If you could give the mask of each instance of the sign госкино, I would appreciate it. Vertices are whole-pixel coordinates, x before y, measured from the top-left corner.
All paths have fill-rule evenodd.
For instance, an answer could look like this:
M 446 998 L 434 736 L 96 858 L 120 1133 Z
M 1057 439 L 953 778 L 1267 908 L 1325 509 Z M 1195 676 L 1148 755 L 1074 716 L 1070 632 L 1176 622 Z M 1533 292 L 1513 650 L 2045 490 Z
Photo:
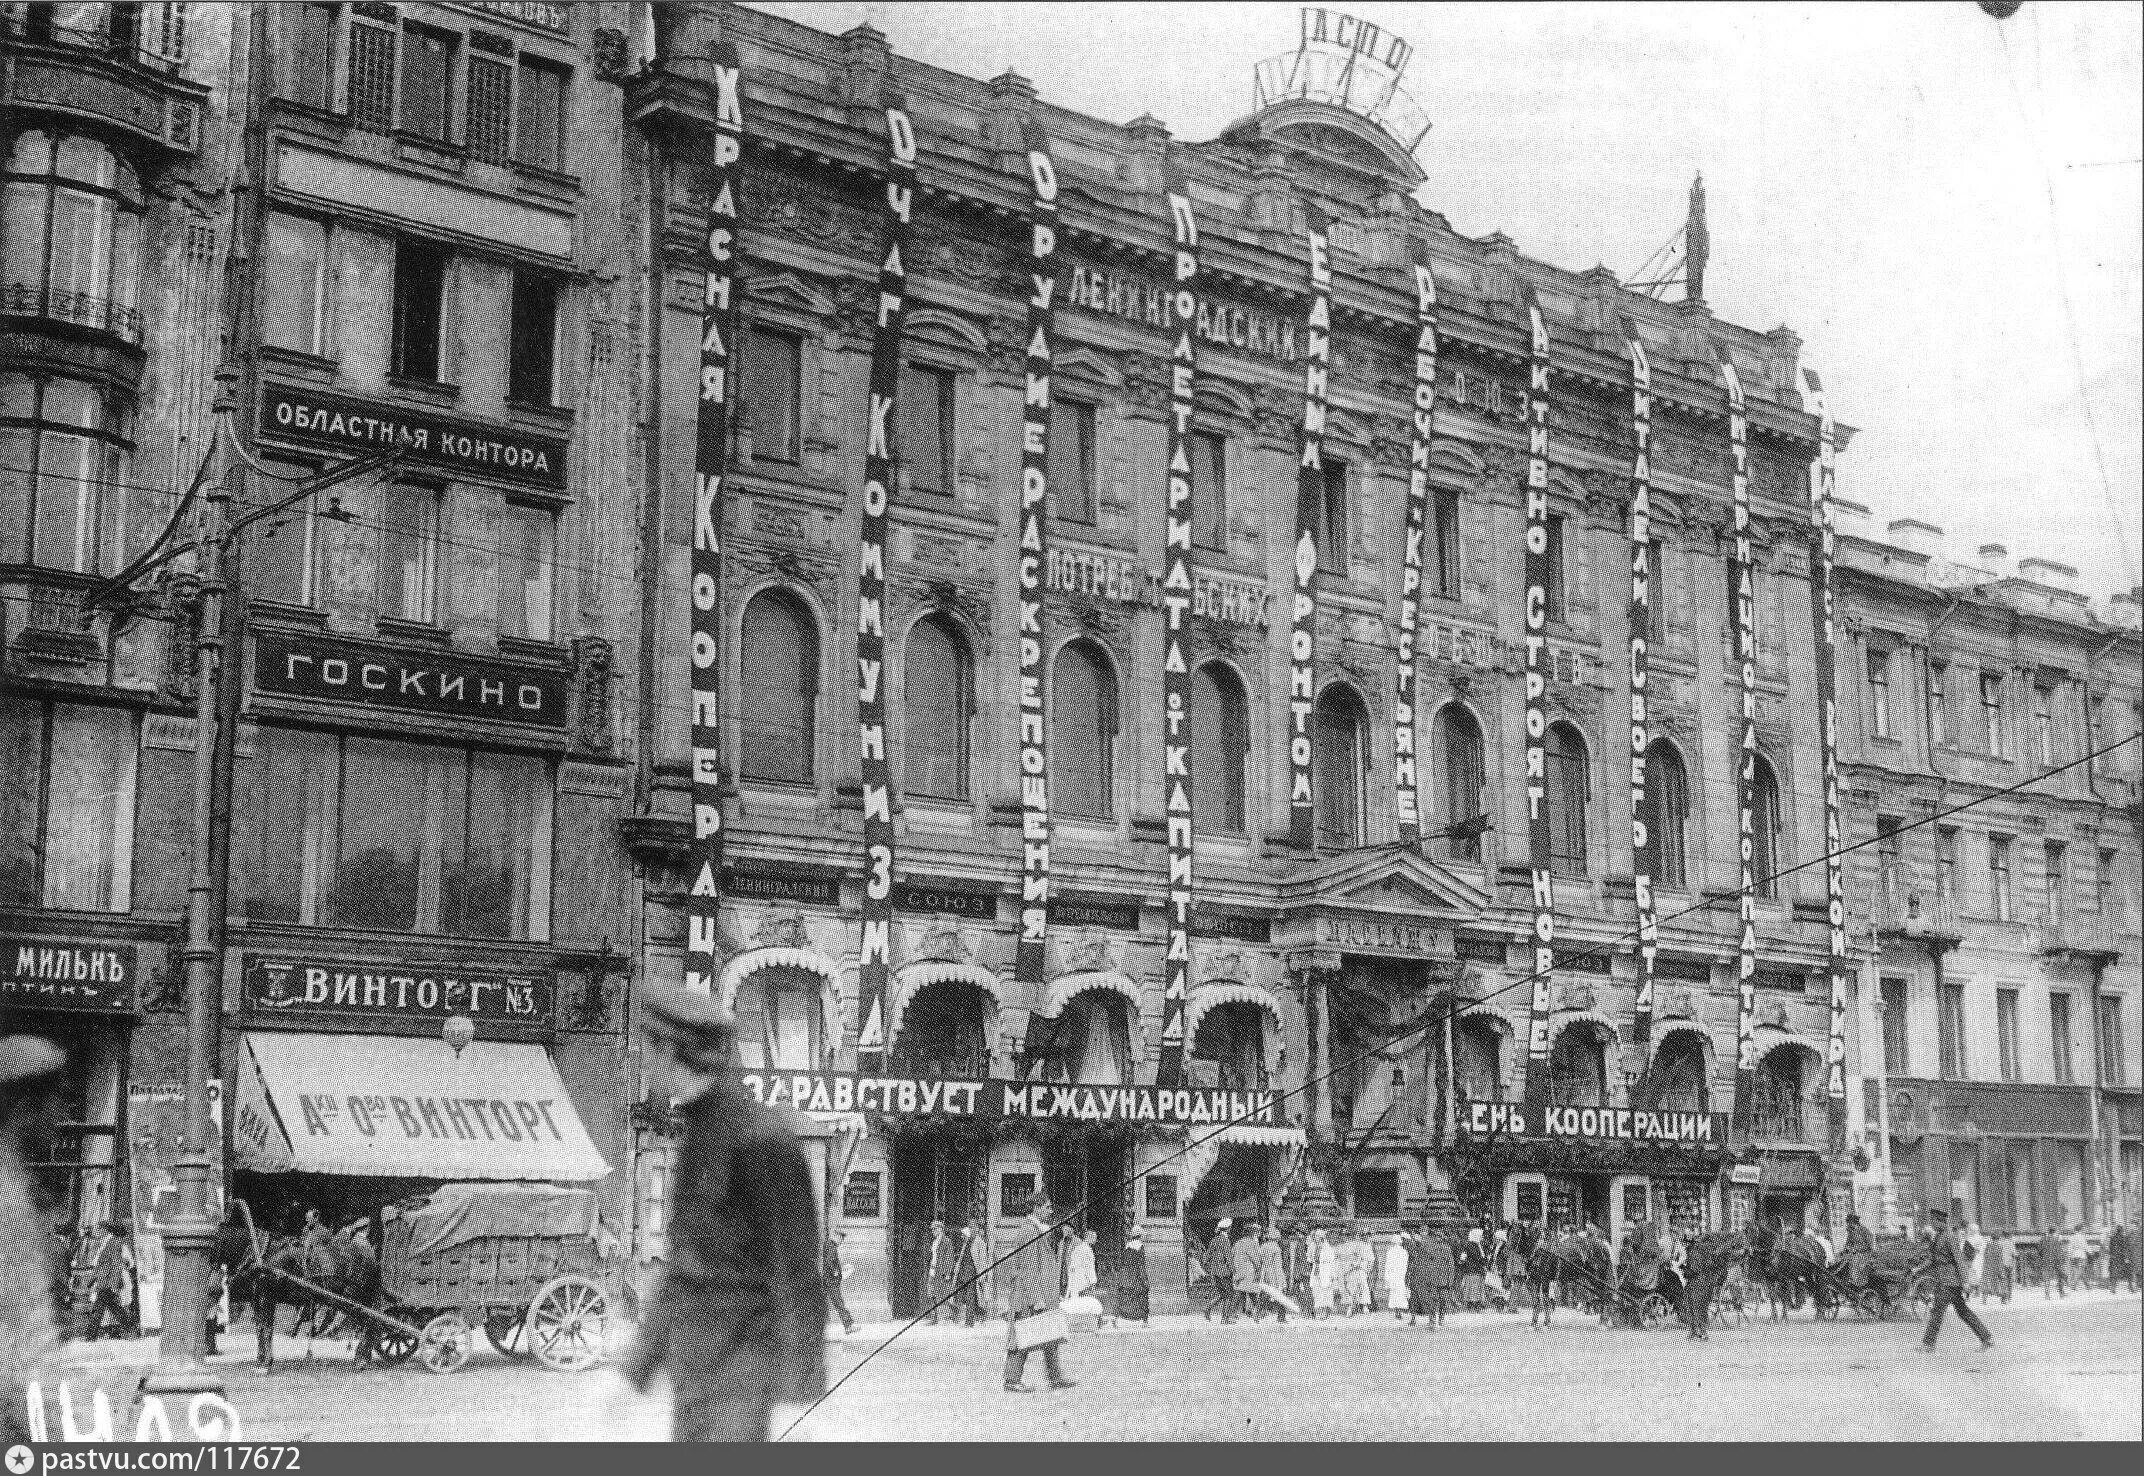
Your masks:
M 343 639 L 264 632 L 256 637 L 255 685 L 263 693 L 347 702 L 414 712 L 479 717 L 551 728 L 566 726 L 567 673 L 559 669 L 430 653 L 421 656 Z

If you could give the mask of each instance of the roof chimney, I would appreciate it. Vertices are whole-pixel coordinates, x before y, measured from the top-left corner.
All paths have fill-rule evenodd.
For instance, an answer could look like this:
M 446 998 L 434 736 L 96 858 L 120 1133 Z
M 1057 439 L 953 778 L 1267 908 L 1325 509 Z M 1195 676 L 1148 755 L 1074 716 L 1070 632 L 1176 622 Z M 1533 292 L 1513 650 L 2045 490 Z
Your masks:
M 1886 526 L 1890 543 L 1896 547 L 1931 559 L 1939 554 L 1944 533 L 1942 527 L 1917 519 L 1894 519 Z
M 1999 578 L 2008 578 L 2012 576 L 2009 549 L 2002 543 L 1989 542 L 1979 545 L 1977 563 L 1979 567 Z
M 2056 561 L 2039 558 L 2026 558 L 2019 560 L 2017 567 L 2020 577 L 2039 585 L 2069 592 L 2077 592 L 2080 573 L 2076 568 Z

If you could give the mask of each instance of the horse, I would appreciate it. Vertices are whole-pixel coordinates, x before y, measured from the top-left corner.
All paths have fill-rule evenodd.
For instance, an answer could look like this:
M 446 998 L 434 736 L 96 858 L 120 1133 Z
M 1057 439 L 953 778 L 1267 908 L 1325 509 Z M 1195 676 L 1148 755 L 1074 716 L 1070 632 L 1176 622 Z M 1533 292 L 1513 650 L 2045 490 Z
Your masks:
M 1822 1245 L 1812 1236 L 1804 1233 L 1786 1232 L 1776 1237 L 1761 1268 L 1770 1296 L 1773 1321 L 1784 1321 L 1790 1309 L 1799 1308 L 1805 1291 L 1820 1317 L 1835 1298 L 1826 1275 L 1826 1258 Z
M 378 1261 L 369 1248 L 342 1235 L 269 1236 L 257 1261 L 252 1237 L 243 1225 L 227 1222 L 218 1232 L 214 1256 L 225 1271 L 233 1297 L 249 1304 L 256 1331 L 256 1363 L 263 1371 L 272 1371 L 278 1307 L 289 1304 L 295 1311 L 293 1334 L 323 1313 L 341 1310 L 334 1304 L 286 1277 L 294 1275 L 340 1298 L 366 1308 L 382 1305 L 382 1291 Z M 367 1368 L 378 1358 L 379 1326 L 370 1319 L 360 1319 L 356 1355 L 357 1367 Z
M 1552 1289 L 1558 1282 L 1597 1303 L 1605 1325 L 1608 1315 L 1608 1297 L 1612 1290 L 1612 1268 L 1607 1246 L 1582 1233 L 1567 1232 L 1543 1237 L 1526 1255 L 1526 1273 L 1533 1301 L 1531 1326 L 1538 1327 L 1552 1325 L 1553 1303 Z
M 1752 1240 L 1746 1228 L 1728 1232 L 1710 1232 L 1690 1238 L 1685 1245 L 1683 1305 L 1681 1309 L 1689 1339 L 1708 1340 L 1712 1299 L 1736 1265 L 1746 1263 L 1752 1254 Z

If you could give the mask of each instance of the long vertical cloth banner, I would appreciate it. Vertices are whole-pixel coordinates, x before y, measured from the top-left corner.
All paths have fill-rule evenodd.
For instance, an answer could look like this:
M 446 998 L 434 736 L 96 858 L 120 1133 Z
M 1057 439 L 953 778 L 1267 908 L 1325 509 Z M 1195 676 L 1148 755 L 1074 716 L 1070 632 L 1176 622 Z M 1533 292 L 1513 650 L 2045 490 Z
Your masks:
M 1549 501 L 1548 497 L 1550 338 L 1536 295 L 1530 284 L 1525 291 L 1530 349 L 1526 406 L 1527 444 L 1523 562 L 1525 657 L 1523 774 L 1528 815 L 1529 867 L 1533 911 L 1531 988 L 1523 1101 L 1536 1109 L 1547 1104 L 1549 1091 L 1549 1035 L 1555 933 L 1551 829 L 1547 798 L 1546 756 L 1547 600 L 1549 577 Z
M 1163 1017 L 1158 1083 L 1170 1087 L 1181 1082 L 1185 1049 L 1185 1009 L 1189 983 L 1194 876 L 1193 701 L 1191 674 L 1186 655 L 1191 605 L 1194 486 L 1189 450 L 1198 368 L 1196 337 L 1200 265 L 1198 231 L 1187 179 L 1172 171 L 1168 193 L 1174 247 L 1172 295 L 1178 333 L 1171 349 L 1163 576 L 1163 787 L 1166 829 L 1167 901 Z
M 1308 212 L 1308 266 L 1310 305 L 1306 322 L 1304 392 L 1299 438 L 1296 525 L 1293 560 L 1294 585 L 1290 609 L 1288 714 L 1289 844 L 1307 852 L 1315 846 L 1315 804 L 1313 790 L 1313 727 L 1318 564 L 1317 525 L 1324 489 L 1323 441 L 1328 405 L 1331 358 L 1331 275 L 1326 220 L 1314 208 Z
M 1630 361 L 1631 382 L 1632 472 L 1628 523 L 1630 579 L 1628 756 L 1637 932 L 1638 980 L 1632 1038 L 1647 1055 L 1641 1081 L 1650 1077 L 1649 1054 L 1659 933 L 1653 890 L 1660 838 L 1651 834 L 1647 822 L 1649 723 L 1649 641 L 1653 626 L 1654 576 L 1650 524 L 1651 381 L 1649 360 L 1634 323 L 1627 317 L 1621 321 Z
M 1415 849 L 1422 840 L 1421 763 L 1416 744 L 1418 633 L 1420 628 L 1431 457 L 1434 428 L 1438 349 L 1435 283 L 1427 263 L 1413 266 L 1417 296 L 1417 339 L 1414 357 L 1409 474 L 1403 538 L 1402 582 L 1396 662 L 1396 694 L 1393 738 L 1395 799 L 1402 848 Z
M 1028 334 L 1022 416 L 1021 479 L 1016 575 L 1018 606 L 1017 752 L 1020 771 L 1022 818 L 1022 875 L 1020 921 L 1015 950 L 1015 975 L 1031 995 L 1045 980 L 1051 873 L 1043 624 L 1047 539 L 1048 466 L 1051 414 L 1058 185 L 1046 136 L 1031 122 L 1026 138 L 1030 185 Z
M 715 44 L 713 57 L 716 92 L 715 125 L 703 179 L 709 205 L 700 262 L 704 278 L 689 573 L 691 802 L 693 815 L 684 981 L 688 989 L 712 994 L 720 964 L 717 948 L 722 854 L 720 700 L 722 518 L 730 405 L 734 399 L 733 350 L 735 336 L 742 132 L 741 71 L 734 47 L 726 41 Z
M 915 191 L 917 147 L 911 120 L 900 107 L 885 109 L 888 145 L 882 238 L 870 368 L 865 476 L 861 498 L 856 635 L 859 747 L 865 860 L 859 975 L 859 1069 L 872 1072 L 883 1062 L 893 916 L 895 844 L 888 751 L 885 676 L 885 607 L 889 488 L 893 482 L 892 431 L 900 377 L 909 247 Z
M 1825 840 L 1825 876 L 1828 934 L 1829 1031 L 1826 1058 L 1826 1093 L 1829 1109 L 1829 1140 L 1835 1152 L 1844 1149 L 1846 1128 L 1845 1040 L 1847 1015 L 1848 950 L 1843 880 L 1842 825 L 1839 797 L 1837 690 L 1837 618 L 1834 581 L 1836 546 L 1835 486 L 1836 425 L 1817 375 L 1805 368 L 1803 373 L 1820 424 L 1813 513 L 1819 551 L 1811 587 L 1819 713 Z
M 1755 827 L 1757 740 L 1757 620 L 1748 472 L 1746 401 L 1736 368 L 1723 347 L 1713 349 L 1727 390 L 1732 474 L 1733 546 L 1729 569 L 1729 594 L 1741 699 L 1736 773 L 1738 859 L 1737 1046 L 1733 1121 L 1738 1131 L 1749 1131 L 1757 1064 L 1754 1034 L 1757 951 L 1755 916 Z

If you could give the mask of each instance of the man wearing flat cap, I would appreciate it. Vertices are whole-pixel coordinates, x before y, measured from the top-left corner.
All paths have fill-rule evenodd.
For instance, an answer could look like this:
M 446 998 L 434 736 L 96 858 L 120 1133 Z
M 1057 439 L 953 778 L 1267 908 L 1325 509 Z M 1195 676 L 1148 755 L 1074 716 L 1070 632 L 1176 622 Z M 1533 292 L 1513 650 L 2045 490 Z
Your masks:
M 668 1091 L 685 1126 L 673 1178 L 667 1266 L 623 1373 L 644 1392 L 658 1367 L 667 1370 L 674 1389 L 674 1441 L 766 1441 L 825 1391 L 824 1330 L 827 1306 L 821 1279 L 817 1211 L 806 1157 L 787 1124 L 729 1075 L 734 1024 L 708 995 L 652 987 L 641 993 L 644 1025 L 654 1046 L 651 1096 Z
M 1931 1209 L 1929 1218 L 1937 1233 L 1932 1249 L 1935 1294 L 1921 1344 L 1923 1352 L 1933 1353 L 1946 1312 L 1954 1309 L 1960 1320 L 1979 1338 L 1982 1349 L 1992 1348 L 1993 1340 L 1987 1328 L 1964 1301 L 1964 1294 L 1969 1254 L 1962 1235 L 1949 1226 L 1947 1212 Z

